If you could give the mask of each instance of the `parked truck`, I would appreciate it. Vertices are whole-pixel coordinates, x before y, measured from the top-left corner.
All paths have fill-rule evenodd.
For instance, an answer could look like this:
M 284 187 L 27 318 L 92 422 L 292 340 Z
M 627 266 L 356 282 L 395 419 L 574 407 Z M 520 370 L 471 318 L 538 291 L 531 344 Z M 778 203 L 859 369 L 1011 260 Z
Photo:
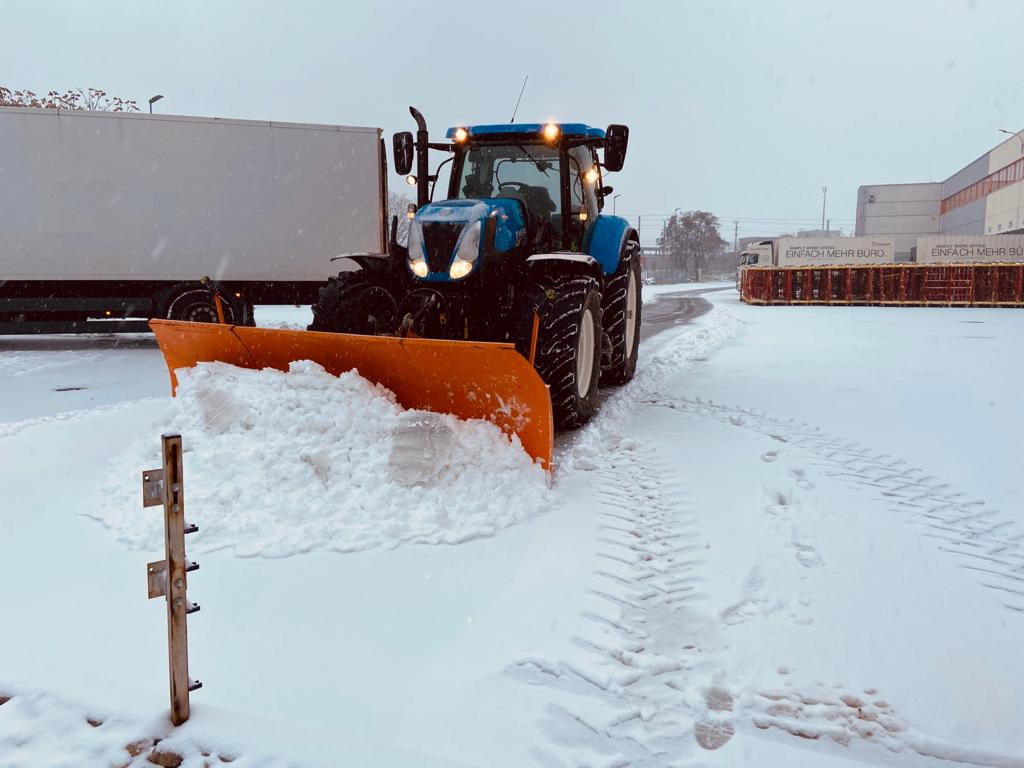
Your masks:
M 891 263 L 895 260 L 893 239 L 883 237 L 856 237 L 822 238 L 788 237 L 770 239 L 749 243 L 740 255 L 736 275 L 737 290 L 740 286 L 742 269 L 749 266 L 772 267 L 819 267 L 823 266 Z
M 217 321 L 218 314 L 211 287 L 215 285 L 226 321 L 249 325 L 254 303 L 313 303 L 326 280 L 338 273 L 330 258 L 345 253 L 381 253 L 387 249 L 385 152 L 379 128 L 123 113 L 0 107 L 0 333 L 148 330 L 145 318 Z
M 1024 235 L 943 235 L 918 238 L 914 262 L 892 262 L 890 246 L 884 249 L 878 238 L 848 238 L 872 242 L 864 248 L 841 248 L 845 255 L 822 259 L 790 249 L 780 249 L 775 241 L 765 241 L 744 252 L 744 264 L 740 267 L 738 286 L 743 302 L 765 305 L 810 304 L 909 306 L 981 306 L 1024 307 Z
M 958 263 L 1015 263 L 1024 262 L 1024 235 L 949 235 L 922 237 L 917 240 L 916 259 L 917 263 L 953 264 Z
M 806 238 L 801 237 L 784 237 L 754 242 L 749 244 L 740 256 L 739 266 L 817 266 L 892 263 L 894 259 L 894 243 L 891 238 L 879 237 Z

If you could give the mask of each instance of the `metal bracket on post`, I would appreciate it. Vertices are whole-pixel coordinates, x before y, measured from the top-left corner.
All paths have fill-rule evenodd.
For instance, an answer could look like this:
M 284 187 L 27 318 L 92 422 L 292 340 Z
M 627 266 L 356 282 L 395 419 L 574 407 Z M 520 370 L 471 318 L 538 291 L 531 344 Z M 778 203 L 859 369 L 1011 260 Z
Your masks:
M 163 468 L 143 472 L 143 507 L 162 504 L 164 508 L 166 559 L 147 564 L 148 598 L 165 597 L 167 612 L 171 721 L 176 726 L 188 720 L 190 714 L 189 693 L 201 687 L 202 683 L 189 679 L 188 672 L 187 615 L 199 611 L 199 606 L 187 599 L 187 573 L 198 569 L 199 565 L 188 560 L 185 555 L 184 535 L 198 531 L 198 526 L 186 524 L 184 520 L 184 505 L 182 443 L 180 435 L 170 434 L 162 436 Z

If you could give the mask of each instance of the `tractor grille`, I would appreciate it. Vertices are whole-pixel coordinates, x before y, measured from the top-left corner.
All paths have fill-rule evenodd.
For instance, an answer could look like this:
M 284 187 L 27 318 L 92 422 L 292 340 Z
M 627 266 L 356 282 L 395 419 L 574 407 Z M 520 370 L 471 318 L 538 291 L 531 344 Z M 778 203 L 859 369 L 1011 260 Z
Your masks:
M 433 222 L 425 222 L 422 226 L 428 266 L 431 272 L 440 272 L 447 273 L 456 244 L 464 225 L 463 223 Z

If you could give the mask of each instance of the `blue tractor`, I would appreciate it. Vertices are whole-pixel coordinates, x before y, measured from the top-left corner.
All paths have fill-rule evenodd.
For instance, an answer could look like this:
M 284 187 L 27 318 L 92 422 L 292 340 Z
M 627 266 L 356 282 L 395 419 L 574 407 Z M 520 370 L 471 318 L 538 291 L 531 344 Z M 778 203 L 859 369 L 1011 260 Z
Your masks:
M 555 428 L 566 429 L 583 425 L 596 410 L 598 386 L 623 384 L 633 377 L 637 362 L 641 316 L 640 247 L 636 230 L 623 218 L 601 212 L 613 188 L 604 184 L 604 172 L 622 169 L 628 141 L 628 127 L 614 124 L 603 130 L 579 123 L 470 125 L 449 128 L 444 142 L 430 142 L 424 117 L 410 107 L 419 131 L 396 133 L 393 139 L 395 169 L 401 176 L 411 173 L 415 151 L 416 173 L 406 179 L 417 188 L 417 203 L 409 206 L 409 230 L 406 245 L 397 243 L 397 216 L 392 222 L 388 256 L 360 255 L 344 258 L 338 275 L 321 288 L 309 330 L 365 334 L 414 335 L 433 339 L 510 342 L 531 362 L 549 388 Z M 446 199 L 431 201 L 439 173 L 429 174 L 429 150 L 449 152 L 450 178 Z

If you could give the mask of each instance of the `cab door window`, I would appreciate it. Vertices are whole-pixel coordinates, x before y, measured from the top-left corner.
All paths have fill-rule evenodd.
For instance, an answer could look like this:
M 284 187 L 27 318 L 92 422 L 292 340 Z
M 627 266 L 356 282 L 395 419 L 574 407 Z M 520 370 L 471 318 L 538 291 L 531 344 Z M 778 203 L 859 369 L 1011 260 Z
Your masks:
M 590 149 L 586 147 L 576 147 L 569 151 L 570 161 L 570 201 L 572 208 L 572 216 L 578 220 L 581 212 L 585 212 L 589 221 L 595 220 L 598 214 L 597 191 L 597 186 L 600 182 L 599 173 L 590 174 L 593 178 L 592 182 L 587 180 L 588 171 L 597 170 Z

